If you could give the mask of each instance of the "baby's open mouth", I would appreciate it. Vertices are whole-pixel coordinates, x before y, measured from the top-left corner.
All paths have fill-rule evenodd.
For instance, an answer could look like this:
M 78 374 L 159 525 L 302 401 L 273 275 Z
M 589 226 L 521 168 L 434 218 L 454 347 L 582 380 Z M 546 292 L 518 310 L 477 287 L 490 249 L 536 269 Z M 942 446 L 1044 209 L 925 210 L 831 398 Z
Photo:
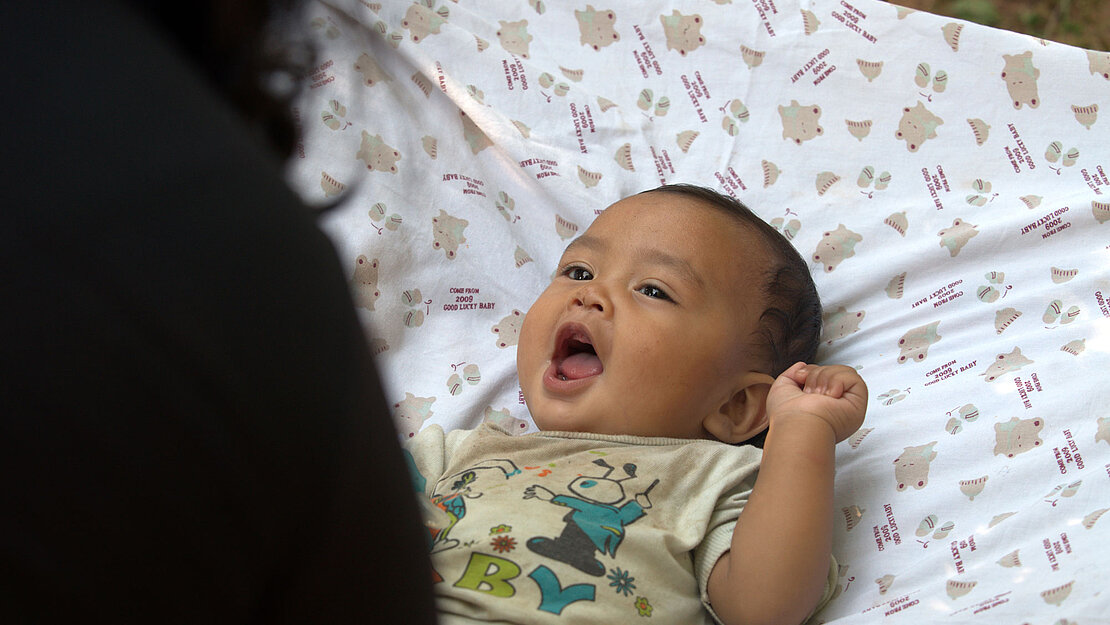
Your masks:
M 555 366 L 555 374 L 558 379 L 565 381 L 582 379 L 598 375 L 603 372 L 603 365 L 592 343 L 592 339 L 585 327 L 578 324 L 569 324 L 560 330 L 556 343 L 556 347 L 553 362 Z

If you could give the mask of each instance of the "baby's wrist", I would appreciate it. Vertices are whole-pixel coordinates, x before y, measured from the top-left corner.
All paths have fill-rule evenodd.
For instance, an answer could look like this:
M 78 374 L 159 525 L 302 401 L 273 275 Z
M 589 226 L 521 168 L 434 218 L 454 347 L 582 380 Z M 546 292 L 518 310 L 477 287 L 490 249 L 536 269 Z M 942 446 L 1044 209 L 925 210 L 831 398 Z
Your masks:
M 795 412 L 791 411 L 772 416 L 769 421 L 769 430 L 768 434 L 769 438 L 772 432 L 783 434 L 789 433 L 794 436 L 804 436 L 819 440 L 827 437 L 830 443 L 834 445 L 838 439 L 836 428 L 830 421 L 818 415 L 808 412 L 799 411 Z

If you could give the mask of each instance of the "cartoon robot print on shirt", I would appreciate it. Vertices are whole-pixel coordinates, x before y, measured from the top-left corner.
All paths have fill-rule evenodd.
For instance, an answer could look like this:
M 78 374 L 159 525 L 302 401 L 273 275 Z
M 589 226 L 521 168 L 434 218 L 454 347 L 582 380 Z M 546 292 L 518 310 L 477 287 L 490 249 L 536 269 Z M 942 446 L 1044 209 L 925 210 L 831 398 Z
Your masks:
M 466 516 L 468 500 L 480 498 L 481 494 L 473 494 L 471 486 L 482 476 L 484 470 L 498 470 L 501 474 L 493 473 L 507 479 L 521 472 L 511 460 L 497 459 L 487 461 L 444 478 L 437 484 L 430 499 L 433 506 L 443 511 L 447 516 L 442 522 L 428 528 L 431 534 L 431 552 L 434 553 L 454 548 L 460 544 L 458 540 L 449 537 L 450 531 Z M 450 492 L 446 493 L 440 492 L 443 485 L 447 485 Z
M 652 506 L 648 494 L 660 481 L 655 480 L 642 492 L 627 502 L 622 482 L 636 477 L 636 465 L 628 462 L 622 467 L 627 477 L 619 480 L 609 478 L 615 468 L 599 458 L 594 464 L 606 470 L 602 476 L 578 476 L 567 485 L 571 495 L 558 495 L 540 485 L 529 486 L 525 491 L 524 499 L 534 498 L 571 509 L 563 518 L 566 524 L 561 534 L 556 538 L 534 537 L 526 542 L 528 549 L 538 554 L 567 564 L 584 573 L 597 577 L 604 575 L 606 568 L 595 556 L 595 551 L 613 558 L 625 535 L 625 527 L 644 516 Z

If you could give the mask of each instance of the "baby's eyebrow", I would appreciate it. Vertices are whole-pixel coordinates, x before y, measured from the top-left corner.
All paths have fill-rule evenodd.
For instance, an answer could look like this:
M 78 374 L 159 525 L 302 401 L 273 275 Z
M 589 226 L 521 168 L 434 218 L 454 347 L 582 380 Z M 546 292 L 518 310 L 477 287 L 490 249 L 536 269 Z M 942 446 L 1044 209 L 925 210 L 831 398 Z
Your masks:
M 579 247 L 583 247 L 593 251 L 603 251 L 607 246 L 602 240 L 588 234 L 583 234 L 572 241 L 564 250 L 564 254 L 570 252 Z
M 693 283 L 699 288 L 704 288 L 705 282 L 691 264 L 684 259 L 659 249 L 638 250 L 634 260 L 639 263 L 661 265 L 677 273 L 683 278 Z M 609 246 L 605 241 L 589 234 L 583 234 L 568 245 L 564 253 L 569 253 L 580 247 L 595 252 L 605 252 Z
M 705 284 L 701 277 L 689 262 L 681 258 L 657 249 L 651 249 L 643 251 L 638 259 L 646 263 L 661 265 L 666 267 L 676 272 L 684 279 L 695 284 L 696 288 L 704 288 Z

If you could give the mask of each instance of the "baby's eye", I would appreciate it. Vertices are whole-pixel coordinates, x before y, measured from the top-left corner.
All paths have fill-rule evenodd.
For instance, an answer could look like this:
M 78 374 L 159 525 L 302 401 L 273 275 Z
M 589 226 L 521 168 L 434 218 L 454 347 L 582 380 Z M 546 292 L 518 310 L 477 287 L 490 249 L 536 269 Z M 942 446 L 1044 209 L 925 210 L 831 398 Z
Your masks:
M 563 269 L 562 274 L 571 280 L 582 281 L 591 280 L 593 276 L 590 271 L 582 267 L 573 265 Z
M 672 301 L 671 297 L 664 291 L 652 285 L 645 285 L 636 290 L 649 298 L 659 299 L 667 301 Z

